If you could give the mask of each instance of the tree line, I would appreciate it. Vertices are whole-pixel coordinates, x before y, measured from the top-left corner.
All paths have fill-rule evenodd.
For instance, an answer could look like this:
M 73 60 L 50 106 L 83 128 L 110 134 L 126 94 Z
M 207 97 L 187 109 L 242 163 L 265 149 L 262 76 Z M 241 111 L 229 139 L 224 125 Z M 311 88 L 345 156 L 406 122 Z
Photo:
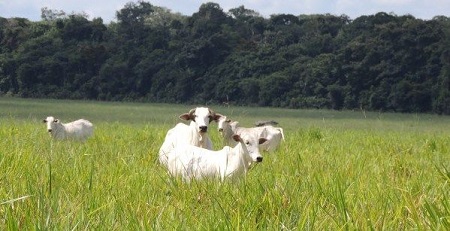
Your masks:
M 117 20 L 107 24 L 100 18 L 92 18 L 83 13 L 70 13 L 43 7 L 41 21 L 31 21 L 25 18 L 0 18 L 0 95 L 37 98 L 80 99 L 115 101 L 123 100 L 130 101 L 201 104 L 226 104 L 296 108 L 360 109 L 376 111 L 419 112 L 450 114 L 450 17 L 436 16 L 430 20 L 418 19 L 410 15 L 398 16 L 392 13 L 381 12 L 352 19 L 345 15 L 336 16 L 328 14 L 306 15 L 276 14 L 266 18 L 253 10 L 240 6 L 226 12 L 216 3 L 206 3 L 201 5 L 198 11 L 190 16 L 182 15 L 144 1 L 128 3 L 115 13 Z

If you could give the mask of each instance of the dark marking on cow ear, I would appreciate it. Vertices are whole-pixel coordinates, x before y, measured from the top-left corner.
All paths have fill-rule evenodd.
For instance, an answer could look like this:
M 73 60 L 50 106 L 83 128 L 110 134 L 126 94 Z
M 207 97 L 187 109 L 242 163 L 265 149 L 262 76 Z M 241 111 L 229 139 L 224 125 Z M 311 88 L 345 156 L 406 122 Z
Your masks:
M 265 138 L 259 138 L 259 144 L 262 144 L 268 140 Z
M 191 109 L 188 114 L 189 114 L 190 118 L 190 119 L 194 120 L 196 116 L 195 115 L 196 107 L 195 109 Z
M 212 120 L 216 121 L 217 123 L 218 121 L 221 117 L 222 117 L 224 116 L 218 113 L 214 113 L 213 115 L 212 113 Z
M 180 119 L 185 120 L 187 121 L 191 119 L 190 115 L 187 113 L 183 113 L 185 114 L 181 114 L 179 117 Z
M 233 140 L 235 140 L 237 142 L 242 141 L 241 137 L 239 135 L 235 134 L 232 136 Z

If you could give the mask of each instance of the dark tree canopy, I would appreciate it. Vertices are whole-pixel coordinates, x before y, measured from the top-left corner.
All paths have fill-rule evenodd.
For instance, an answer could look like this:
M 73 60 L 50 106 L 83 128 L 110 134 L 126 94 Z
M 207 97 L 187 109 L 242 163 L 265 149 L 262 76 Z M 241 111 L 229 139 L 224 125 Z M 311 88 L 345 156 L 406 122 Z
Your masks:
M 185 16 L 144 1 L 128 3 L 116 13 L 117 21 L 105 25 L 101 18 L 89 19 L 89 15 L 42 8 L 42 21 L 33 22 L 23 18 L 0 18 L 0 95 L 23 97 L 72 99 L 115 100 L 179 103 L 231 103 L 239 105 L 267 106 L 297 108 L 363 109 L 368 110 L 406 112 L 427 112 L 450 115 L 450 18 L 439 15 L 430 20 L 421 20 L 409 15 L 398 16 L 390 13 L 381 12 L 352 19 L 345 15 L 336 16 L 328 14 L 306 15 L 277 14 L 265 19 L 256 11 L 240 6 L 225 12 L 218 3 L 203 3 L 192 16 Z

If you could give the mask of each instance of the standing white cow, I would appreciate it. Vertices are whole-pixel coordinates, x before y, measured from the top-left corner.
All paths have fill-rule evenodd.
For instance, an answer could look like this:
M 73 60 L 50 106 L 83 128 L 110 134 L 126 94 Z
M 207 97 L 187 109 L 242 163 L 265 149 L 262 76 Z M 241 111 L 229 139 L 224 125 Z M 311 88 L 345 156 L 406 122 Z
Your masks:
M 65 124 L 51 116 L 49 116 L 42 121 L 47 124 L 47 130 L 51 137 L 57 140 L 71 140 L 84 141 L 90 137 L 93 133 L 93 124 L 87 120 L 81 119 Z
M 159 151 L 159 160 L 161 164 L 167 166 L 167 162 L 168 156 L 171 150 L 178 146 L 182 144 L 190 144 L 195 146 L 204 148 L 212 150 L 213 146 L 207 132 L 209 123 L 213 121 L 217 121 L 223 115 L 216 113 L 211 109 L 204 107 L 199 107 L 192 109 L 187 113 L 181 114 L 179 118 L 186 121 L 190 121 L 189 125 L 182 123 L 178 123 L 174 128 L 170 129 L 167 133 L 164 141 Z
M 169 171 L 172 176 L 177 176 L 181 175 L 184 181 L 188 182 L 192 179 L 214 178 L 215 177 L 220 178 L 222 181 L 226 178 L 236 179 L 241 176 L 247 173 L 251 162 L 260 162 L 264 159 L 259 152 L 258 143 L 262 143 L 266 141 L 264 138 L 258 138 L 255 135 L 247 134 L 242 136 L 234 135 L 232 137 L 238 144 L 232 148 L 226 145 L 223 149 L 216 151 L 209 150 L 191 145 L 181 145 L 172 150 L 168 158 L 168 167 Z
M 270 126 L 254 127 L 250 128 L 240 127 L 238 121 L 233 121 L 229 120 L 226 116 L 221 116 L 218 121 L 218 129 L 222 136 L 224 141 L 224 145 L 234 145 L 233 139 L 231 138 L 233 134 L 254 133 L 268 140 L 264 143 L 260 144 L 261 151 L 262 150 L 271 152 L 276 150 L 280 144 L 281 140 L 284 140 L 284 133 L 282 128 Z

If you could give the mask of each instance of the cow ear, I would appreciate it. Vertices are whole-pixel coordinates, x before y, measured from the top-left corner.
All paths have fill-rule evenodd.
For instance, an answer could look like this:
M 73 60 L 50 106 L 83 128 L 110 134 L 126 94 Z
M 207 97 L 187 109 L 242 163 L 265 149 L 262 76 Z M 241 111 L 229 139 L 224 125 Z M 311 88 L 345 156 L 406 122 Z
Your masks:
M 235 133 L 232 137 L 234 141 L 235 140 L 237 142 L 241 141 L 242 140 L 240 136 L 236 134 Z
M 179 117 L 180 119 L 188 121 L 188 119 L 189 121 L 191 117 L 190 116 L 188 113 L 183 113 L 185 114 L 181 114 Z
M 180 119 L 188 121 L 191 120 L 195 121 L 195 116 L 194 114 L 196 109 L 192 109 L 187 113 L 185 113 L 179 116 Z
M 268 140 L 265 138 L 259 138 L 259 144 L 262 144 Z
M 214 121 L 218 122 L 218 121 L 222 116 L 223 118 L 223 115 L 216 113 L 215 113 L 212 118 Z

